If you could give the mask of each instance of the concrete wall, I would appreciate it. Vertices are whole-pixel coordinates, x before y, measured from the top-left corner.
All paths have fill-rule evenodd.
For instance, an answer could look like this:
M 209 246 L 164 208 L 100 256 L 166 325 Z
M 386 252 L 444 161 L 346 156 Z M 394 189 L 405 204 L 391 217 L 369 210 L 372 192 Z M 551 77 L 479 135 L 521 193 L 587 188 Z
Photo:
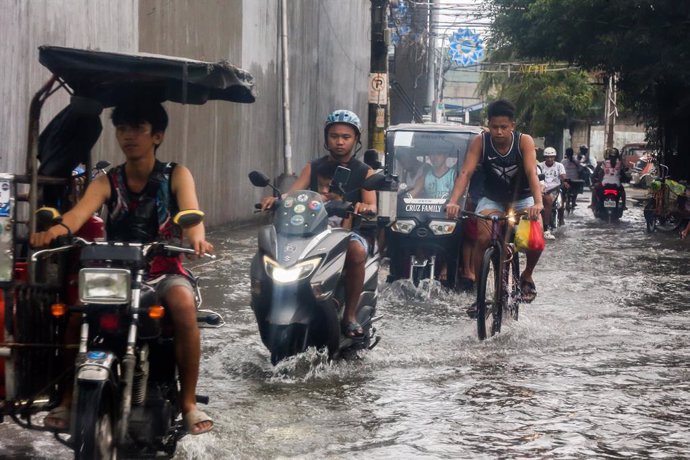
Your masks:
M 597 160 L 602 160 L 604 156 L 605 144 L 604 129 L 604 125 L 594 125 L 590 126 L 584 122 L 577 122 L 572 125 L 571 130 L 564 130 L 563 144 L 563 148 L 572 147 L 577 154 L 578 147 L 583 144 L 588 145 L 590 149 L 590 154 L 594 156 Z M 626 120 L 618 120 L 614 128 L 614 146 L 620 150 L 625 145 L 631 143 L 644 143 L 646 135 L 644 126 L 635 124 L 634 122 Z
M 201 204 L 211 225 L 252 218 L 253 204 L 265 192 L 252 188 L 246 176 L 251 169 L 261 169 L 271 177 L 283 172 L 282 99 L 279 30 L 280 0 L 66 0 L 0 1 L 0 36 L 5 46 L 0 52 L 5 64 L 0 71 L 0 94 L 7 103 L 1 105 L 0 134 L 5 141 L 0 149 L 0 171 L 24 172 L 27 110 L 31 96 L 49 75 L 37 61 L 36 47 L 42 43 L 116 51 L 145 51 L 213 61 L 224 59 L 251 72 L 256 80 L 257 102 L 249 105 L 211 101 L 203 106 L 166 105 L 170 114 L 170 127 L 159 153 L 162 159 L 177 161 L 189 167 L 195 176 Z M 367 107 L 366 94 L 370 47 L 370 0 L 288 0 L 291 84 L 293 169 L 298 173 L 307 161 L 324 154 L 322 128 L 325 117 L 334 108 L 348 108 L 365 117 Z M 104 115 L 104 133 L 93 153 L 94 158 L 120 162 L 122 158 L 113 138 L 106 111 Z M 43 127 L 67 101 L 66 93 L 50 99 L 43 118 Z
M 38 61 L 38 46 L 46 44 L 60 46 L 125 51 L 136 51 L 138 43 L 137 0 L 40 0 L 2 0 L 0 4 L 0 54 L 3 64 L 0 68 L 0 129 L 0 171 L 19 173 L 25 172 L 25 165 L 29 103 L 34 94 L 51 75 Z M 67 92 L 61 91 L 48 100 L 44 108 L 42 120 L 43 127 L 68 101 Z M 102 155 L 100 145 L 93 156 Z

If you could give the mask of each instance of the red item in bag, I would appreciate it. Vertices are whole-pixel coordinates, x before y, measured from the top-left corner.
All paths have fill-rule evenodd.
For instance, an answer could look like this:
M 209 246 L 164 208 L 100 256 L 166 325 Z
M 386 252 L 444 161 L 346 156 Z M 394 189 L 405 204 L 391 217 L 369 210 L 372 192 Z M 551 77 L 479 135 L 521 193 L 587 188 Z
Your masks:
M 530 227 L 529 242 L 528 244 L 529 250 L 539 251 L 543 251 L 545 246 L 545 240 L 544 240 L 542 228 L 539 222 L 540 221 L 532 220 L 530 222 Z

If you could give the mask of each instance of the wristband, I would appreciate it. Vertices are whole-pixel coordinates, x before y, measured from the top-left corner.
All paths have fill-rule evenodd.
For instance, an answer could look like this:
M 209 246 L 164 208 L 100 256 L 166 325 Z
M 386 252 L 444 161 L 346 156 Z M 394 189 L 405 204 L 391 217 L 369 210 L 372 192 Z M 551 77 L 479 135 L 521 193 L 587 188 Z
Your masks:
M 62 222 L 58 222 L 58 223 L 54 225 L 56 225 L 64 227 L 67 231 L 67 235 L 70 236 L 72 235 L 72 231 L 71 230 L 67 225 Z

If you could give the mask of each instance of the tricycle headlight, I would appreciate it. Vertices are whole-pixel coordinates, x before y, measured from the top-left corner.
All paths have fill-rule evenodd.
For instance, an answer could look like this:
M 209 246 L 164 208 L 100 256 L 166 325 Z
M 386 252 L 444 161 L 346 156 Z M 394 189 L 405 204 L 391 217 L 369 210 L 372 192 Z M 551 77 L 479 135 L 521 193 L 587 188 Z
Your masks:
M 404 234 L 409 234 L 416 226 L 416 222 L 411 219 L 401 219 L 394 222 L 391 227 L 393 231 Z
M 456 227 L 456 221 L 440 220 L 433 220 L 429 223 L 429 227 L 434 235 L 438 236 L 443 235 L 448 235 L 453 233 Z
M 79 277 L 79 295 L 82 303 L 101 304 L 124 304 L 129 303 L 131 296 L 131 276 L 130 271 L 125 269 L 105 268 L 85 268 L 80 270 Z
M 301 262 L 290 267 L 282 267 L 275 261 L 267 256 L 263 256 L 264 264 L 267 275 L 277 283 L 284 284 L 293 282 L 307 278 L 314 272 L 321 262 L 321 257 L 315 258 Z

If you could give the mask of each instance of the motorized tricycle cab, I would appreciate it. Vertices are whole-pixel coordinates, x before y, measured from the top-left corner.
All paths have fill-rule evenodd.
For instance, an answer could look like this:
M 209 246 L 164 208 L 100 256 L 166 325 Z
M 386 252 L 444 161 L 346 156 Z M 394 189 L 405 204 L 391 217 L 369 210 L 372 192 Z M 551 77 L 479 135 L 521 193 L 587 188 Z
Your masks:
M 76 458 L 112 458 L 119 447 L 135 447 L 141 454 L 162 451 L 171 456 L 181 433 L 175 430 L 175 408 L 166 407 L 169 416 L 145 402 L 153 398 L 140 378 L 144 373 L 153 379 L 156 363 L 148 370 L 148 354 L 163 335 L 145 338 L 145 312 L 139 302 L 138 284 L 144 271 L 146 253 L 153 248 L 143 245 L 104 242 L 104 221 L 95 214 L 64 247 L 39 260 L 37 250 L 29 246 L 29 234 L 59 222 L 59 217 L 45 221 L 45 213 L 35 211 L 51 207 L 57 216 L 69 210 L 80 198 L 95 170 L 90 151 L 102 133 L 101 111 L 135 95 L 186 104 L 203 104 L 210 99 L 249 103 L 254 101 L 252 76 L 226 62 L 211 63 L 166 56 L 114 53 L 47 46 L 39 47 L 39 61 L 54 74 L 31 100 L 25 174 L 0 174 L 0 422 L 7 416 L 24 428 L 44 429 L 33 416 L 58 405 L 66 376 L 76 374 L 73 408 L 83 401 L 82 384 L 98 390 L 89 392 L 105 399 L 108 390 L 115 392 L 110 402 L 90 401 L 96 411 L 105 406 L 110 413 L 94 412 L 87 422 L 77 423 L 73 415 L 69 432 L 55 438 L 74 449 Z M 70 103 L 41 131 L 40 120 L 42 106 L 53 93 L 62 89 L 68 92 Z M 64 337 L 69 312 L 83 315 L 80 344 L 65 344 Z M 110 323 L 110 335 L 104 339 L 105 318 L 125 319 L 119 325 Z M 127 347 L 106 349 L 120 333 Z M 78 349 L 77 362 L 70 362 L 64 357 L 68 349 Z M 210 323 L 222 320 L 211 312 L 199 318 Z M 106 444 L 92 445 L 97 436 Z M 176 384 L 173 362 L 172 385 Z M 134 407 L 138 398 L 143 407 Z M 122 293 L 120 300 L 110 295 Z M 156 400 L 165 402 L 165 395 Z
M 386 254 L 390 259 L 390 271 L 389 282 L 407 277 L 416 284 L 423 279 L 439 279 L 445 286 L 454 287 L 457 275 L 461 237 L 461 225 L 457 221 L 447 219 L 445 206 L 451 193 L 454 181 L 461 168 L 471 140 L 481 129 L 477 127 L 458 124 L 398 124 L 387 129 L 385 164 L 386 171 L 398 177 L 399 187 L 397 193 L 381 192 L 381 214 L 384 220 L 386 240 Z

